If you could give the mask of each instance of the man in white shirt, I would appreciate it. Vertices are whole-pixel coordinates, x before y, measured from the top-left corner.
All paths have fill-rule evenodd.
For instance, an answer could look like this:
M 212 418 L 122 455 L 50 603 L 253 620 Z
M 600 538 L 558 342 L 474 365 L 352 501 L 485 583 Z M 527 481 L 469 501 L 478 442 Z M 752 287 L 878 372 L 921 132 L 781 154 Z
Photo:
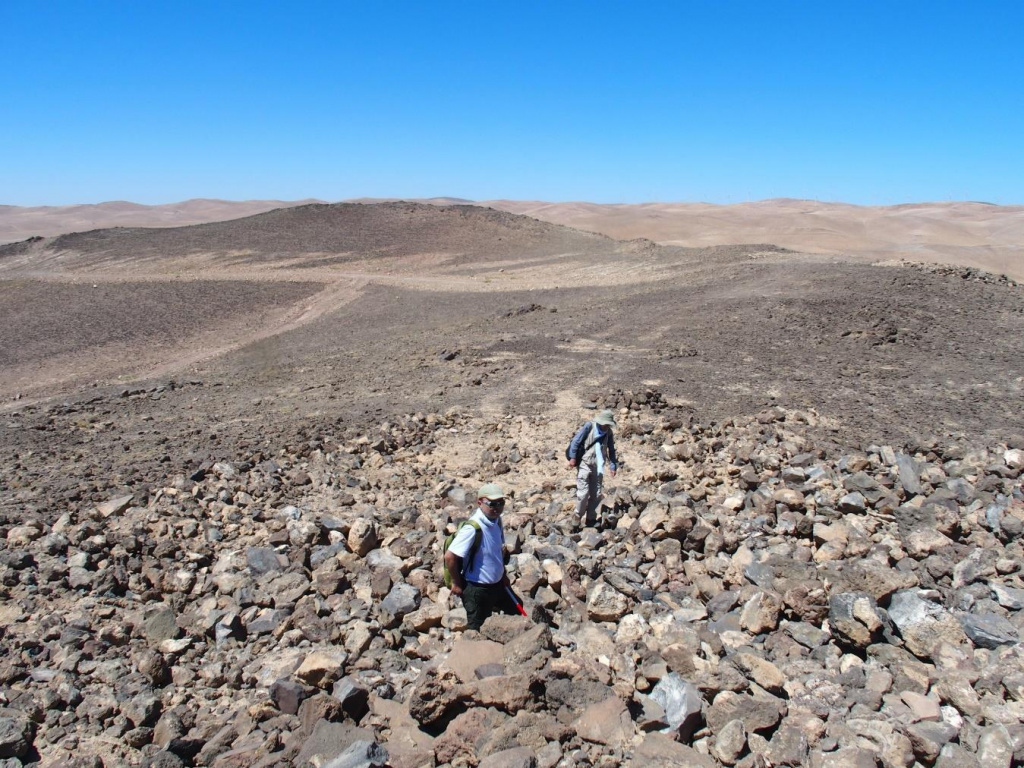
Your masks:
M 469 629 L 479 630 L 485 620 L 496 611 L 514 615 L 518 613 L 518 608 L 509 591 L 510 585 L 504 566 L 504 535 L 501 516 L 505 503 L 505 496 L 501 487 L 493 482 L 480 487 L 478 495 L 478 507 L 470 519 L 473 524 L 462 525 L 444 556 L 446 565 L 452 577 L 452 593 L 461 597 L 466 609 Z

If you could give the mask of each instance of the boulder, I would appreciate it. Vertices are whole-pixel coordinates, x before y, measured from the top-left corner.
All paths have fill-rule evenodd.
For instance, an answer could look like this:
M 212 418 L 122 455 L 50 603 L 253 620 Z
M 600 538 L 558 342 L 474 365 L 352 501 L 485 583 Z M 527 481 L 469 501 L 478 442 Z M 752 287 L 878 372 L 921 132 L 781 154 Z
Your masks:
M 929 658 L 934 647 L 941 642 L 947 642 L 953 645 L 964 645 L 967 641 L 967 637 L 956 618 L 941 606 L 921 597 L 917 590 L 901 590 L 893 595 L 888 611 L 888 616 L 897 628 L 908 650 L 920 658 Z
M 758 698 L 745 694 L 740 694 L 729 691 L 723 691 L 717 695 L 706 713 L 707 726 L 716 734 L 726 725 L 733 720 L 741 720 L 747 732 L 768 731 L 777 725 L 786 709 L 783 701 L 770 697 Z
M 360 517 L 353 521 L 348 534 L 346 542 L 350 550 L 360 557 L 364 557 L 370 552 L 377 548 L 380 542 L 377 526 L 374 521 Z
M 584 740 L 617 748 L 621 748 L 631 741 L 635 734 L 635 728 L 625 703 L 616 696 L 612 696 L 587 708 L 579 717 L 574 724 L 577 734 Z
M 886 624 L 885 619 L 874 599 L 870 595 L 857 593 L 843 593 L 832 596 L 829 602 L 829 625 L 838 640 L 848 645 L 862 649 L 866 648 L 879 638 Z
M 25 713 L 12 709 L 0 709 L 0 758 L 20 758 L 27 755 L 33 744 L 35 733 L 35 725 Z
M 772 631 L 777 628 L 782 606 L 782 600 L 774 593 L 759 591 L 750 598 L 743 606 L 740 616 L 740 624 L 743 629 L 754 634 L 759 634 Z
M 505 648 L 502 644 L 489 640 L 471 640 L 463 637 L 458 639 L 454 644 L 450 653 L 444 661 L 444 666 L 453 671 L 459 680 L 464 683 L 474 682 L 480 678 L 476 673 L 478 668 L 490 665 L 498 665 L 503 668 Z
M 399 582 L 392 587 L 388 594 L 380 603 L 380 612 L 382 623 L 388 627 L 394 627 L 401 623 L 403 617 L 415 611 L 420 606 L 420 590 L 406 582 Z
M 1018 629 L 1008 620 L 996 614 L 987 613 L 983 614 L 972 614 L 961 614 L 960 621 L 965 633 L 976 646 L 982 648 L 994 649 L 1004 645 L 1012 645 L 1019 641 Z
M 316 649 L 307 655 L 293 674 L 305 684 L 325 689 L 341 676 L 348 655 L 342 650 L 334 648 Z
M 477 768 L 537 768 L 537 759 L 534 750 L 528 747 L 517 747 L 490 754 L 483 758 L 479 763 Z
M 634 750 L 632 764 L 636 766 L 644 766 L 648 768 L 677 768 L 682 765 L 691 768 L 716 768 L 716 762 L 708 756 L 697 751 L 691 747 L 677 742 L 667 735 L 659 733 L 648 733 Z
M 588 615 L 592 621 L 616 621 L 623 617 L 629 610 L 629 605 L 626 597 L 609 585 L 603 582 L 596 582 L 589 592 L 586 604 Z

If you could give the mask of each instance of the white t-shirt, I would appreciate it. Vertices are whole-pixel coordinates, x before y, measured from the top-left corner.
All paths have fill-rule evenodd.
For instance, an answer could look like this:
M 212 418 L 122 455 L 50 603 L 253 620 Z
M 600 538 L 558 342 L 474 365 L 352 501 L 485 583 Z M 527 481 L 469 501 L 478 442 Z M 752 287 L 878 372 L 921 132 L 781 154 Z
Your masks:
M 469 525 L 462 525 L 448 550 L 463 560 L 463 577 L 468 581 L 485 584 L 493 584 L 499 582 L 503 575 L 503 555 L 504 535 L 500 518 L 493 522 L 478 507 L 470 519 L 479 523 L 482 535 L 480 545 L 474 555 L 471 563 L 465 561 L 476 535 L 476 529 Z

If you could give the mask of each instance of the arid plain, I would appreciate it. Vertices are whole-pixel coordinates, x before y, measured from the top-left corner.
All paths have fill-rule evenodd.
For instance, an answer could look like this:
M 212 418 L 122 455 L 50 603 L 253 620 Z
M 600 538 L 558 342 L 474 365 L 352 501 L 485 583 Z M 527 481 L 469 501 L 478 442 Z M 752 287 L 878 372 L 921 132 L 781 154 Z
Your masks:
M 968 203 L 866 208 L 792 200 L 722 206 L 418 202 L 307 203 L 192 201 L 174 208 L 115 204 L 67 209 L 1 209 L 0 304 L 0 512 L 4 660 L 0 671 L 12 760 L 88 765 L 360 765 L 345 750 L 387 750 L 392 765 L 676 765 L 798 765 L 987 763 L 1024 743 L 1018 631 L 1022 625 L 1024 302 L 1024 209 Z M 459 607 L 438 584 L 440 533 L 463 515 L 476 484 L 496 477 L 516 493 L 512 571 L 533 620 L 461 634 Z M 608 494 L 605 528 L 574 532 L 569 524 L 572 479 L 559 456 L 568 437 L 597 404 L 619 409 L 624 470 Z

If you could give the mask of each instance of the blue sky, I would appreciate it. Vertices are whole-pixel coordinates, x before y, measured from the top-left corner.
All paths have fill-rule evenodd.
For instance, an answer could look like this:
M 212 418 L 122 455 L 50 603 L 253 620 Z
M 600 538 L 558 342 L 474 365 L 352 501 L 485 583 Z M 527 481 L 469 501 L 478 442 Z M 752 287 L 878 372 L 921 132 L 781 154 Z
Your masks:
M 496 198 L 609 202 L 681 201 L 738 202 L 776 196 L 871 204 L 964 199 L 1006 204 L 1024 204 L 1024 2 L 749 2 L 738 0 L 694 2 L 313 2 L 80 2 L 0 0 L 0 204 L 52 205 L 116 200 L 161 203 L 196 197 L 336 200 L 363 196 Z

